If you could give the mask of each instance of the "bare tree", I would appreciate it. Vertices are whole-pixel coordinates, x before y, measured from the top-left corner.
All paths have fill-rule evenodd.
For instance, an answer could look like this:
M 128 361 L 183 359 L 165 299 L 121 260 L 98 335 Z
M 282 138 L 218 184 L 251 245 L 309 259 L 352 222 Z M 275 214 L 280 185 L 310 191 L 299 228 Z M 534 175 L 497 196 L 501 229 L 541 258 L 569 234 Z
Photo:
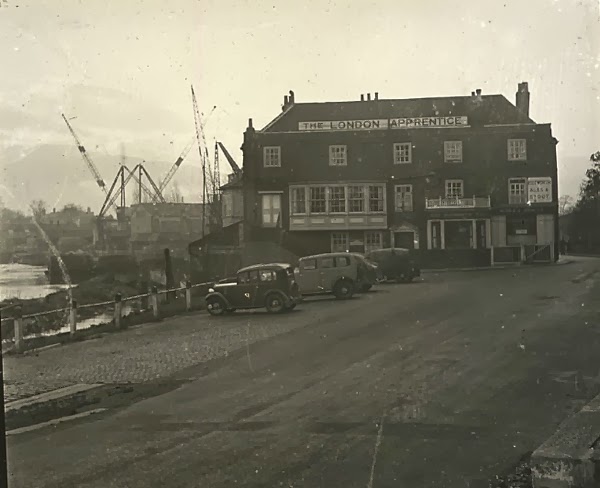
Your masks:
M 39 218 L 41 216 L 46 214 L 47 212 L 47 203 L 42 200 L 33 200 L 30 204 L 30 208 L 32 213 L 35 218 Z
M 573 197 L 569 195 L 562 195 L 559 199 L 559 215 L 564 215 L 570 213 L 572 209 L 574 201 Z
M 176 182 L 165 199 L 169 202 L 174 203 L 183 203 L 184 200 L 179 187 Z

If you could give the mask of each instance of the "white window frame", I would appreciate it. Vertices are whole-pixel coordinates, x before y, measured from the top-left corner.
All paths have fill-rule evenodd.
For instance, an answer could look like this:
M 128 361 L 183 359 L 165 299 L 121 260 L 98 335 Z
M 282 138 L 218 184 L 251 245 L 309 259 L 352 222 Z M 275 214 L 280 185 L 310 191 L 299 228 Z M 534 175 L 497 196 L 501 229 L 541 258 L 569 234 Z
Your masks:
M 329 166 L 347 166 L 347 145 L 329 145 Z
M 413 212 L 413 189 L 412 184 L 401 184 L 399 185 L 395 185 L 395 210 L 398 212 Z M 410 196 L 409 203 L 407 203 L 407 198 L 408 194 Z M 401 192 L 402 189 L 409 190 Z
M 461 179 L 449 179 L 445 181 L 445 198 L 464 198 L 464 181 Z M 452 190 L 456 184 L 460 183 L 460 195 L 456 195 L 453 191 L 449 192 L 449 190 Z
M 509 161 L 527 161 L 527 140 L 523 138 L 519 138 L 517 139 L 508 139 L 507 144 L 507 157 Z
M 364 243 L 365 253 L 375 250 L 383 248 L 383 237 L 381 231 L 365 231 L 364 236 Z M 376 237 L 376 240 L 371 238 Z
M 365 204 L 366 196 L 366 191 L 365 185 L 353 184 L 348 184 L 347 187 L 347 197 L 348 203 L 347 208 L 349 214 L 361 214 L 366 213 L 366 202 Z M 360 188 L 362 194 L 361 198 L 355 198 L 353 199 L 350 197 L 351 193 L 350 188 Z M 355 201 L 362 201 L 362 206 L 361 210 L 351 210 L 351 204 Z
M 264 146 L 263 149 L 263 165 L 265 168 L 276 167 L 281 167 L 281 146 Z
M 281 217 L 281 207 L 282 193 L 276 193 L 264 192 L 260 194 L 261 196 L 261 227 L 276 227 L 278 222 Z M 265 218 L 268 212 L 269 218 L 267 223 Z M 278 206 L 273 205 L 276 200 L 278 202 Z M 268 206 L 265 205 L 265 202 L 269 202 Z
M 349 232 L 331 232 L 330 236 L 331 252 L 346 252 L 349 248 Z M 335 239 L 339 237 L 341 239 Z
M 523 177 L 508 178 L 508 203 L 511 205 L 526 204 L 527 202 L 528 196 L 527 179 Z M 518 187 L 519 191 L 516 191 Z
M 444 163 L 463 163 L 463 142 L 454 140 L 455 141 L 444 141 Z
M 386 196 L 385 185 L 377 184 L 367 184 L 366 187 L 367 193 L 367 213 L 374 214 L 378 214 L 377 213 L 381 214 L 386 212 Z M 381 202 L 382 210 L 371 210 L 371 188 L 375 188 L 374 187 L 382 189 L 382 193 Z M 379 201 L 379 199 L 376 200 Z
M 412 164 L 412 144 L 409 142 L 404 142 L 402 143 L 394 143 L 393 147 L 394 159 L 394 164 Z
M 346 214 L 348 207 L 348 200 L 346 186 L 344 185 L 331 185 L 327 187 L 327 210 L 329 214 Z M 342 189 L 343 193 L 343 210 L 338 210 L 334 212 L 332 204 L 333 203 L 332 196 L 334 189 Z
M 310 185 L 308 188 L 308 210 L 310 214 L 315 215 L 324 215 L 328 213 L 328 194 L 326 185 Z M 312 210 L 312 189 L 322 189 L 324 197 L 324 211 L 320 212 L 316 212 Z
M 307 186 L 298 186 L 294 187 L 290 187 L 290 215 L 307 215 L 308 211 L 309 202 L 307 197 L 309 192 Z M 295 208 L 295 203 L 298 201 L 295 197 L 295 191 L 304 192 L 304 212 L 297 212 Z

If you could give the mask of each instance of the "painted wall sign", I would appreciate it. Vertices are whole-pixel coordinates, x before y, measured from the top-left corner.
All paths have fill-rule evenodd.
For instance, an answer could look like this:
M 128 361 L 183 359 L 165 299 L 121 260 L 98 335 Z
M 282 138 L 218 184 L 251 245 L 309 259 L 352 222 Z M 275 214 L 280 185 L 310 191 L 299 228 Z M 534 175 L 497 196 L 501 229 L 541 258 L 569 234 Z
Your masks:
M 537 178 L 528 178 L 528 201 L 531 203 L 545 203 L 552 202 L 552 177 L 539 177 Z
M 345 131 L 368 130 L 374 130 L 439 127 L 461 127 L 468 126 L 468 117 L 464 116 L 435 116 L 433 117 L 427 117 L 379 119 L 348 120 L 344 121 L 315 121 L 299 122 L 298 127 L 299 131 Z

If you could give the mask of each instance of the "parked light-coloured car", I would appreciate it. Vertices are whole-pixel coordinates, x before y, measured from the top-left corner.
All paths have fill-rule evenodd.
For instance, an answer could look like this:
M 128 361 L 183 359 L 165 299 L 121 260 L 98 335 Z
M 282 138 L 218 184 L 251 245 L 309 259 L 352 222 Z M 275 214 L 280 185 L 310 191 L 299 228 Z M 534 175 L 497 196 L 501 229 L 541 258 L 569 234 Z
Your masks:
M 374 284 L 376 280 L 374 272 L 364 258 L 360 254 L 343 252 L 341 253 L 327 253 L 302 257 L 299 261 L 299 265 L 295 271 L 301 294 L 305 295 L 326 294 L 330 293 L 341 299 L 351 297 L 355 292 L 366 291 Z

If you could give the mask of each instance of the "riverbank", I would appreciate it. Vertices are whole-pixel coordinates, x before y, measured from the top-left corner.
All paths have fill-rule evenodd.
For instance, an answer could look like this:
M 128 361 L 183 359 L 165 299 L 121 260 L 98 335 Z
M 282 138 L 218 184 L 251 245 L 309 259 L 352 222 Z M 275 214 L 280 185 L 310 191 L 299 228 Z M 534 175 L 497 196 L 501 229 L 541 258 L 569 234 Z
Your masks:
M 148 284 L 142 290 L 142 284 L 136 279 L 121 276 L 108 273 L 83 282 L 68 289 L 61 289 L 41 298 L 22 299 L 18 298 L 11 298 L 3 300 L 0 304 L 3 319 L 9 319 L 15 316 L 19 307 L 23 315 L 39 314 L 56 310 L 67 309 L 71 306 L 70 298 L 76 301 L 78 308 L 78 316 L 80 320 L 89 319 L 112 312 L 108 306 L 100 309 L 96 307 L 82 307 L 86 305 L 113 301 L 118 292 L 124 297 L 146 293 Z M 37 317 L 26 321 L 24 335 L 27 336 L 58 331 L 68 323 L 68 312 L 63 311 Z M 2 339 L 11 339 L 13 335 L 12 320 L 2 322 Z M 150 285 L 160 286 L 160 283 L 150 283 Z

